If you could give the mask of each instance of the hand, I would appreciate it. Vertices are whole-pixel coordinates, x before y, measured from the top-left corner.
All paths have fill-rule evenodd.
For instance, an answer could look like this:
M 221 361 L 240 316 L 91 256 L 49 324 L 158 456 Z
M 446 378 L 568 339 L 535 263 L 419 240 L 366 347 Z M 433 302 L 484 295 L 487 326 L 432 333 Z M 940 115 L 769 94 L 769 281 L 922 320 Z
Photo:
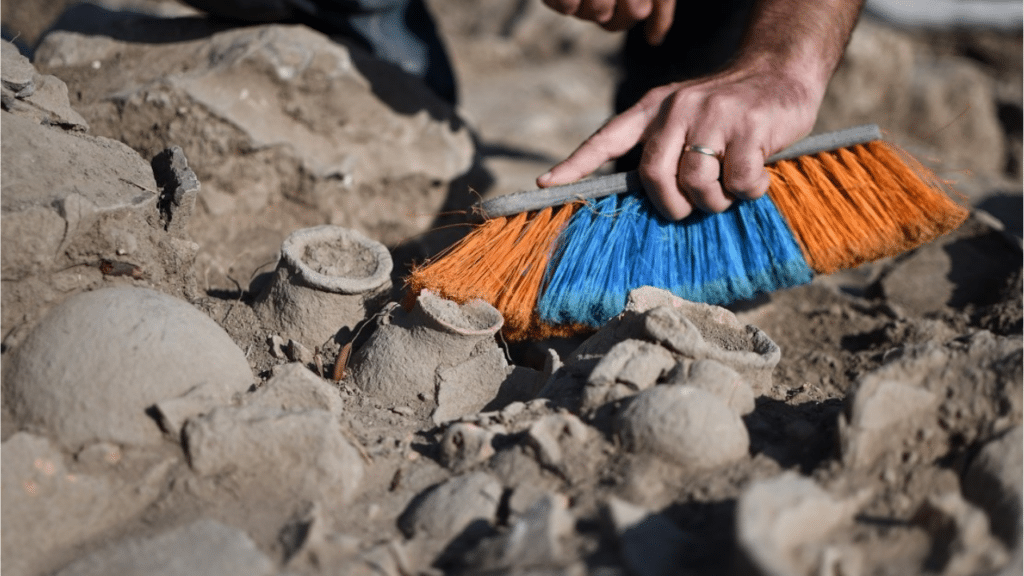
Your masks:
M 824 91 L 824 86 L 786 76 L 769 65 L 747 65 L 705 78 L 662 86 L 651 90 L 634 106 L 612 119 L 586 141 L 571 155 L 537 180 L 538 186 L 544 187 L 573 182 L 586 176 L 608 161 L 624 154 L 641 141 L 644 145 L 639 174 L 649 199 L 666 218 L 677 220 L 684 218 L 695 208 L 709 212 L 721 212 L 730 206 L 734 198 L 756 199 L 767 191 L 771 179 L 763 165 L 768 156 L 793 143 L 811 131 Z M 704 146 L 716 152 L 717 157 L 683 149 L 688 145 Z
M 646 20 L 645 29 L 645 37 L 650 45 L 661 45 L 673 22 L 676 0 L 543 0 L 549 7 L 560 13 L 597 23 L 608 31 L 619 31 L 631 28 L 640 21 Z

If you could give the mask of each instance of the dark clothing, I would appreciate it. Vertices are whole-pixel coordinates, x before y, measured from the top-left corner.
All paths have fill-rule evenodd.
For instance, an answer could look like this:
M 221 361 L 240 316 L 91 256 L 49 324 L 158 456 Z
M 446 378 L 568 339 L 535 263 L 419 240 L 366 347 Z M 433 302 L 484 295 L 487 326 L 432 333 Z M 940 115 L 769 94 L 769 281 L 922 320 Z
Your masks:
M 735 56 L 741 44 L 755 0 L 719 0 L 703 3 L 682 2 L 677 2 L 673 24 L 661 46 L 650 46 L 644 37 L 644 26 L 641 22 L 627 33 L 622 56 L 622 80 L 618 87 L 615 99 L 615 112 L 621 113 L 633 105 L 651 89 L 668 83 L 708 75 L 722 68 Z M 635 170 L 640 163 L 640 146 L 616 161 L 616 171 Z
M 398 66 L 406 72 L 421 79 L 438 95 L 453 105 L 457 99 L 456 83 L 448 55 L 438 34 L 436 26 L 423 0 L 183 0 L 189 4 L 214 16 L 249 22 L 272 22 L 291 21 L 300 22 L 331 36 L 340 36 L 352 41 L 371 52 L 375 57 Z

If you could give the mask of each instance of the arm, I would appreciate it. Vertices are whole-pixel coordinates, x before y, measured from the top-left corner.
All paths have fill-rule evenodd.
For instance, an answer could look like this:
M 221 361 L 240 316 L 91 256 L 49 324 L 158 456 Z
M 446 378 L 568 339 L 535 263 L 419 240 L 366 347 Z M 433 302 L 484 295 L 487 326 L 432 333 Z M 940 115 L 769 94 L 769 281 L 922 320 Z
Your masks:
M 762 0 L 757 3 L 737 58 L 721 72 L 707 77 L 665 85 L 651 90 L 637 104 L 609 121 L 571 155 L 536 181 L 542 187 L 572 182 L 586 176 L 607 161 L 624 154 L 639 142 L 645 143 L 639 174 L 650 199 L 667 218 L 682 219 L 695 208 L 716 213 L 726 209 L 734 198 L 755 199 L 768 190 L 769 177 L 763 165 L 767 157 L 810 133 L 829 80 L 841 57 L 864 0 Z M 718 157 L 683 150 L 686 145 L 701 145 L 717 152 Z

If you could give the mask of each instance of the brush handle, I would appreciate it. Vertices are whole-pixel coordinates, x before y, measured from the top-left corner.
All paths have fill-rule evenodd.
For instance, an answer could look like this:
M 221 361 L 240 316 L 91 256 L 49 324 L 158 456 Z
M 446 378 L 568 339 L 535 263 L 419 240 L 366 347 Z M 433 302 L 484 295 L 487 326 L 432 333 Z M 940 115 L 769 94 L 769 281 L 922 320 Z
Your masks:
M 485 219 L 538 210 L 572 201 L 598 198 L 643 188 L 637 171 L 631 171 L 592 178 L 569 184 L 507 194 L 478 204 L 478 210 Z M 848 147 L 880 139 L 882 135 L 878 126 L 871 124 L 811 136 L 803 139 L 768 158 L 766 164 Z

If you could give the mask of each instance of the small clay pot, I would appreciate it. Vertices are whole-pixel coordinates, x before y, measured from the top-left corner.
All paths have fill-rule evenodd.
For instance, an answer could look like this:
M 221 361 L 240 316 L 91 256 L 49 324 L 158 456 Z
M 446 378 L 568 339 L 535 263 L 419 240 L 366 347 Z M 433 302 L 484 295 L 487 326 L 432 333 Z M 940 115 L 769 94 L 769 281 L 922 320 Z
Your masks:
M 294 231 L 282 244 L 281 257 L 272 279 L 255 301 L 254 310 L 267 328 L 283 336 L 313 345 L 323 344 L 344 328 L 352 329 L 380 307 L 390 297 L 392 260 L 387 248 L 357 231 L 336 226 L 326 225 Z
M 507 365 L 494 337 L 503 324 L 503 318 L 493 306 L 481 300 L 458 304 L 424 290 L 420 294 L 412 310 L 394 309 L 391 314 L 378 320 L 379 325 L 366 344 L 359 349 L 353 358 L 351 370 L 353 384 L 370 395 L 394 404 L 414 406 L 425 400 L 434 405 L 447 404 L 449 409 L 470 409 L 460 404 L 467 403 L 482 406 L 496 395 L 498 387 L 505 378 Z

